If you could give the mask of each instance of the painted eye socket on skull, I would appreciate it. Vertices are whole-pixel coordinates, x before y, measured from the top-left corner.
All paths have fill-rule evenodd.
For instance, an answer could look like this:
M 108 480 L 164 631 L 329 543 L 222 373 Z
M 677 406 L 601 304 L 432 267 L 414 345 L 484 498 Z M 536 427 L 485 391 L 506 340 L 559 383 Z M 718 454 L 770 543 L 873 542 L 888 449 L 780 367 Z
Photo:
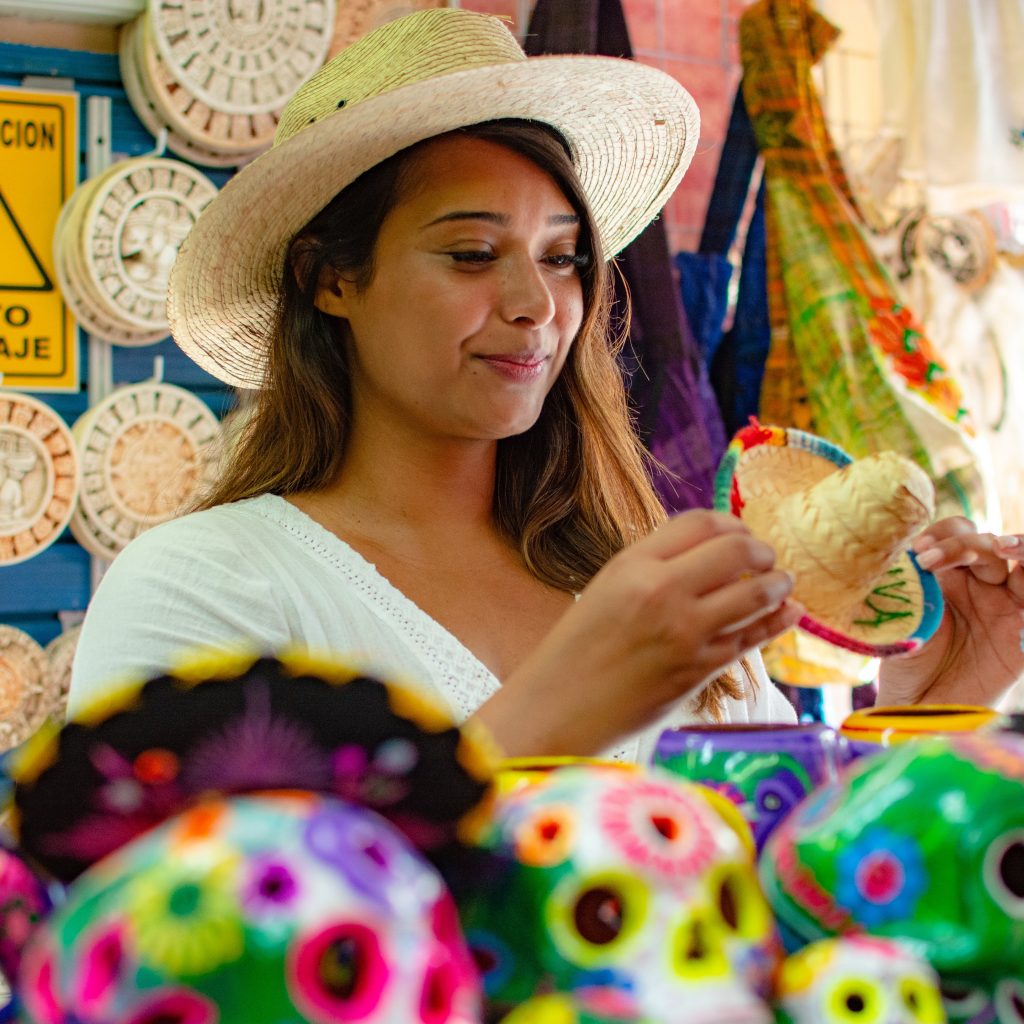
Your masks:
M 883 1001 L 877 985 L 865 978 L 848 978 L 839 982 L 830 993 L 828 1004 L 831 1014 L 830 1019 L 847 1024 L 871 1024 L 879 1019 L 883 1005 Z
M 771 928 L 771 913 L 752 870 L 745 870 L 736 865 L 727 865 L 713 871 L 710 880 L 711 890 L 719 919 L 726 932 L 748 941 L 761 941 L 768 935 Z
M 1017 919 L 1024 919 L 1024 829 L 1015 829 L 1001 836 L 991 844 L 985 856 L 983 874 L 985 884 L 994 900 L 1007 914 Z
M 917 977 L 906 977 L 900 980 L 899 989 L 899 995 L 902 1003 L 915 1019 L 925 1024 L 931 1024 L 944 1019 L 942 1006 L 935 989 L 924 979 Z
M 586 967 L 613 962 L 630 943 L 646 922 L 650 900 L 650 891 L 642 880 L 625 872 L 606 871 L 587 877 L 569 880 L 552 894 L 547 912 L 551 935 L 561 955 L 570 962 Z

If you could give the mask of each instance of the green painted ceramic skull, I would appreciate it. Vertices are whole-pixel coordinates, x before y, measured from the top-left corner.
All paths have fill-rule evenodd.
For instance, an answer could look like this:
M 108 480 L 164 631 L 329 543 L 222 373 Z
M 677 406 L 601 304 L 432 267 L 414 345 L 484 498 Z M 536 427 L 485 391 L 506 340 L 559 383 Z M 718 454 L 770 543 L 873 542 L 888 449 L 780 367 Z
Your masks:
M 1018 971 L 1024 954 L 1024 739 L 1010 734 L 992 732 L 909 741 L 858 760 L 837 781 L 815 790 L 783 823 L 767 843 L 759 865 L 764 888 L 781 924 L 802 942 L 858 931 L 902 940 L 940 972 L 995 977 Z

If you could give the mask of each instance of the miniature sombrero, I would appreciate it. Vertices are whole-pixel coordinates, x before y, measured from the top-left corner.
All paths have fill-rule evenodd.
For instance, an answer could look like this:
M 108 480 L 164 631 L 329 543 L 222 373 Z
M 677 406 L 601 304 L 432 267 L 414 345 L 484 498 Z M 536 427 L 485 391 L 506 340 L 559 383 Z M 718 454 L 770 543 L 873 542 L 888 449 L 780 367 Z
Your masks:
M 862 654 L 881 657 L 913 651 L 937 630 L 943 611 L 942 593 L 933 575 L 921 569 L 908 545 L 930 522 L 934 512 L 934 489 L 928 477 L 914 462 L 889 451 L 854 461 L 847 453 L 816 435 L 794 429 L 762 426 L 755 421 L 734 436 L 721 463 L 716 480 L 715 507 L 743 519 L 754 535 L 774 545 L 777 566 L 795 575 L 794 597 L 808 609 L 798 626 L 828 642 Z
M 364 674 L 350 665 L 293 654 L 276 658 L 218 656 L 122 690 L 63 726 L 42 730 L 12 766 L 15 826 L 22 850 L 50 875 L 65 882 L 151 827 L 209 797 L 272 790 L 301 790 L 342 797 L 379 813 L 393 823 L 429 858 L 445 859 L 475 838 L 475 829 L 487 813 L 494 756 L 488 737 L 470 726 L 456 727 L 444 713 L 414 690 Z

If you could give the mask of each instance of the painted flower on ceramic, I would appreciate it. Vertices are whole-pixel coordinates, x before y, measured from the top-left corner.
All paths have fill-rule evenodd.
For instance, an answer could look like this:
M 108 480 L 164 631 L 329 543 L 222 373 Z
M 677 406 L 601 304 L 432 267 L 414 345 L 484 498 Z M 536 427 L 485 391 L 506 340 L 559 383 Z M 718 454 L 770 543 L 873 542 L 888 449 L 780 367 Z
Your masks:
M 912 919 L 918 900 L 928 886 L 923 856 L 917 844 L 911 837 L 877 826 L 867 830 L 858 841 L 841 852 L 838 859 L 837 902 L 849 910 L 857 921 L 869 928 L 891 921 Z
M 125 913 L 133 928 L 140 960 L 175 976 L 204 974 L 238 958 L 242 953 L 244 936 L 240 909 L 232 884 L 237 872 L 236 859 L 228 857 L 213 864 L 166 861 L 154 865 L 131 880 L 125 895 Z

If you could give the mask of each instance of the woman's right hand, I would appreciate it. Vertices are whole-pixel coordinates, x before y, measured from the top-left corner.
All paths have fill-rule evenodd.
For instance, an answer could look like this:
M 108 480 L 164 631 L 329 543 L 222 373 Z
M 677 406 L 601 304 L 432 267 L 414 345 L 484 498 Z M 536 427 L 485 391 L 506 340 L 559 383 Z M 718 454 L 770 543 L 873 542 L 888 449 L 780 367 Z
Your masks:
M 694 692 L 738 658 L 796 624 L 805 609 L 788 599 L 794 582 L 787 573 L 774 569 L 774 550 L 753 536 L 739 519 L 721 513 L 697 510 L 680 514 L 612 558 L 585 589 L 578 602 L 556 624 L 531 656 L 504 682 L 500 691 L 478 713 L 508 755 L 593 754 L 656 721 L 678 699 Z

